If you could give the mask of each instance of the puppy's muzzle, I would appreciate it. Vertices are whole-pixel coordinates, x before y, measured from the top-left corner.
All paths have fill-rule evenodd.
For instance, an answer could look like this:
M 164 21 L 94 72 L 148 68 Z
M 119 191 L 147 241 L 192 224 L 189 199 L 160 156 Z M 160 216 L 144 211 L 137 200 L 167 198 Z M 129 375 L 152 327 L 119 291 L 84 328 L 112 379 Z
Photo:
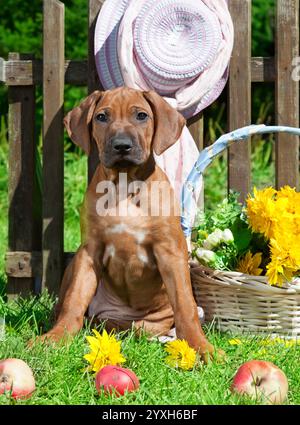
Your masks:
M 118 154 L 121 155 L 126 155 L 130 153 L 133 147 L 133 143 L 131 139 L 127 137 L 122 138 L 118 137 L 117 137 L 112 140 L 112 146 L 113 152 Z
M 126 135 L 116 135 L 111 138 L 106 145 L 106 146 L 102 160 L 104 165 L 109 168 L 116 167 L 116 168 L 129 167 L 133 165 L 140 165 L 143 161 L 143 151 L 141 147 L 134 138 L 132 138 Z

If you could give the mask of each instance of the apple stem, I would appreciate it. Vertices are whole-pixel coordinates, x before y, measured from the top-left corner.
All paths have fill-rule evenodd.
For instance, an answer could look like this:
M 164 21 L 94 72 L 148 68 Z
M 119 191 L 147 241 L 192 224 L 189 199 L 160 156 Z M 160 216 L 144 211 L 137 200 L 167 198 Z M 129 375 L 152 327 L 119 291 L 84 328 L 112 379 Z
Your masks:
M 0 381 L 2 383 L 7 383 L 9 380 L 9 378 L 7 374 L 3 374 L 2 376 L 1 374 Z
M 262 379 L 258 377 L 256 377 L 256 379 L 254 381 L 254 385 L 258 387 L 259 386 L 261 385 Z

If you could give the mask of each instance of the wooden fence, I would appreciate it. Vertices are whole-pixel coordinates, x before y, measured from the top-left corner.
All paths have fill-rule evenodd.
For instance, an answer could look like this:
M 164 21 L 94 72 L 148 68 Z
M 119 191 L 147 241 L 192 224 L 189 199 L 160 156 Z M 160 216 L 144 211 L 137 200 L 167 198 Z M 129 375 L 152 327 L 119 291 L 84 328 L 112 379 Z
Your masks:
M 6 262 L 9 295 L 24 294 L 46 287 L 52 292 L 58 291 L 67 255 L 63 249 L 63 228 L 64 224 L 63 205 L 63 104 L 64 84 L 88 86 L 89 93 L 100 87 L 94 63 L 93 40 L 95 20 L 104 1 L 90 0 L 86 6 L 89 17 L 89 54 L 86 61 L 65 60 L 64 49 L 64 4 L 57 0 L 44 0 L 43 49 L 43 61 L 36 60 L 31 56 L 14 53 L 9 54 L 7 61 L 0 59 L 0 80 L 9 86 L 9 244 Z M 276 8 L 276 57 L 251 57 L 251 0 L 228 0 L 235 28 L 235 42 L 231 63 L 228 87 L 228 131 L 251 123 L 251 82 L 270 82 L 275 83 L 276 123 L 299 127 L 299 82 L 291 80 L 293 59 L 299 56 L 299 0 L 278 0 Z M 298 167 L 299 137 L 284 134 L 276 137 L 276 186 L 287 184 L 298 187 Z M 35 87 L 43 84 L 43 172 L 42 217 L 37 216 L 34 211 L 37 201 L 34 194 L 34 175 L 36 144 L 35 133 Z M 250 189 L 250 142 L 229 149 L 228 162 L 228 186 L 237 190 L 244 196 Z M 200 115 L 187 123 L 200 150 L 203 145 L 203 124 L 204 116 Z M 88 161 L 88 179 L 92 176 L 98 161 L 94 146 Z

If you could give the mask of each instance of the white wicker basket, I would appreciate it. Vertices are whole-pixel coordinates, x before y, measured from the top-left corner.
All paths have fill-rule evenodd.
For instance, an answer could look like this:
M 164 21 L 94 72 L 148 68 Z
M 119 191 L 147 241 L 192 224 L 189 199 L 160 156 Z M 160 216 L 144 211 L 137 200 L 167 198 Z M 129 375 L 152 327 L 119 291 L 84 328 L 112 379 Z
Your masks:
M 281 288 L 269 285 L 265 277 L 248 275 L 237 272 L 217 271 L 191 262 L 190 266 L 193 291 L 197 304 L 203 308 L 205 315 L 205 321 L 214 321 L 217 328 L 222 331 L 231 331 L 237 333 L 245 332 L 258 334 L 258 333 L 290 338 L 300 338 L 300 284 L 294 285 L 288 288 Z
M 284 288 L 275 287 L 268 284 L 266 277 L 252 276 L 236 272 L 215 271 L 203 266 L 196 265 L 191 261 L 191 277 L 193 289 L 197 304 L 203 308 L 206 321 L 214 320 L 218 329 L 225 331 L 263 333 L 273 336 L 278 336 L 294 338 L 300 337 L 300 284 Z M 300 136 L 300 128 L 280 126 L 253 125 L 238 129 L 222 136 L 214 143 L 200 152 L 199 157 L 187 179 L 183 187 L 181 204 L 182 208 L 181 224 L 189 246 L 196 208 L 196 195 L 201 187 L 202 178 L 205 170 L 216 156 L 235 143 L 241 143 L 254 134 L 279 133 L 283 132 Z

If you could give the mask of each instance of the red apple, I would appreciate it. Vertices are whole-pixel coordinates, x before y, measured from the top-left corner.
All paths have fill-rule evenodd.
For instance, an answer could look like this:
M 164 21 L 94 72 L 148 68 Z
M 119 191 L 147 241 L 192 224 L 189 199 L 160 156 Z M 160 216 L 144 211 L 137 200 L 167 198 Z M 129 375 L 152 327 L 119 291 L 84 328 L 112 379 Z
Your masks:
M 117 396 L 124 395 L 125 391 L 131 392 L 137 390 L 139 387 L 139 381 L 137 377 L 134 372 L 129 369 L 124 368 L 117 366 L 113 366 L 109 365 L 104 367 L 97 373 L 95 382 L 97 390 L 99 394 L 103 391 L 112 394 L 114 391 Z
M 11 392 L 11 396 L 16 399 L 20 399 L 21 398 L 25 399 L 30 397 L 35 389 L 35 380 L 31 368 L 22 360 L 14 358 L 10 358 L 0 361 L 0 394 L 7 393 Z
M 288 381 L 286 376 L 282 370 L 272 363 L 267 361 L 253 360 L 245 363 L 239 368 L 234 378 L 231 388 L 231 391 L 242 395 L 244 394 L 256 399 L 260 399 L 265 401 L 269 404 L 282 404 L 286 399 L 288 391 Z

